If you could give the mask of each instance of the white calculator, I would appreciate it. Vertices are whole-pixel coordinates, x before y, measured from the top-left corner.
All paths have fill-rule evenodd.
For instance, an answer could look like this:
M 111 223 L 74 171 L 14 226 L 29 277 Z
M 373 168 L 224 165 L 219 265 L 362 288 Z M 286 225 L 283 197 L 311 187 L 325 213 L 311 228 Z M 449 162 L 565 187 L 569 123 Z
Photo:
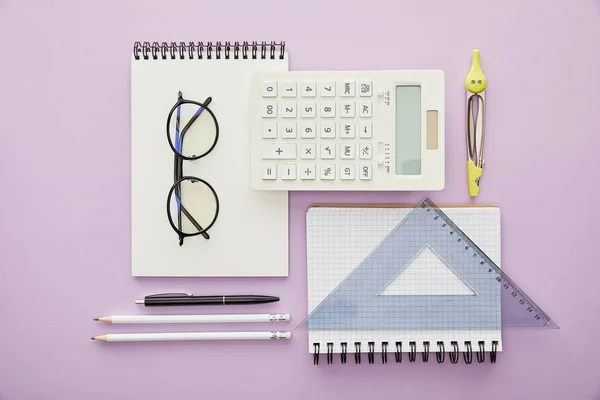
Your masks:
M 394 70 L 387 71 L 293 71 L 256 73 L 251 81 L 250 118 L 250 170 L 251 188 L 258 190 L 345 190 L 353 191 L 372 190 L 385 191 L 442 190 L 445 182 L 444 101 L 444 73 L 440 70 Z

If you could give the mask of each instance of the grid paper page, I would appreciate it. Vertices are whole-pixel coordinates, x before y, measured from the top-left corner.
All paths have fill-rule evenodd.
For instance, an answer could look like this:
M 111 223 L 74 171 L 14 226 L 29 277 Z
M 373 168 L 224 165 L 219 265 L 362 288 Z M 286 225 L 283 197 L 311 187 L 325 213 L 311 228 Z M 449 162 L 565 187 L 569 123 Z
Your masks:
M 335 301 L 335 295 L 346 290 L 339 296 L 354 297 L 354 302 L 338 301 L 330 314 L 318 315 L 310 323 L 308 351 L 314 352 L 313 343 L 320 343 L 322 349 L 333 342 L 334 352 L 340 353 L 342 342 L 348 343 L 347 353 L 355 352 L 354 342 L 360 342 L 363 352 L 369 342 L 374 342 L 375 352 L 381 352 L 382 342 L 388 342 L 388 351 L 395 350 L 395 342 L 403 342 L 402 351 L 410 351 L 409 342 L 415 342 L 417 352 L 423 351 L 425 341 L 430 343 L 430 352 L 438 351 L 437 342 L 444 342 L 445 351 L 451 351 L 451 342 L 456 340 L 460 351 L 466 350 L 465 341 L 470 341 L 475 352 L 479 341 L 484 341 L 486 352 L 491 350 L 493 341 L 498 341 L 498 352 L 502 349 L 499 310 L 500 295 L 492 289 L 487 299 L 482 292 L 490 284 L 480 278 L 478 295 L 485 300 L 478 307 L 485 312 L 481 316 L 471 309 L 448 309 L 430 320 L 421 315 L 411 302 L 420 301 L 419 307 L 428 307 L 429 313 L 440 296 L 461 296 L 453 299 L 475 300 L 475 289 L 452 270 L 451 263 L 444 259 L 453 256 L 437 254 L 437 249 L 426 242 L 419 248 L 403 248 L 408 241 L 392 242 L 391 253 L 408 255 L 406 266 L 395 277 L 368 266 L 370 258 L 380 257 L 379 264 L 390 264 L 390 252 L 378 254 L 390 238 L 392 233 L 411 211 L 411 207 L 362 208 L 340 207 L 311 207 L 307 214 L 307 252 L 309 300 L 309 314 L 325 303 Z M 500 209 L 496 207 L 450 207 L 441 209 L 468 237 L 500 267 Z M 404 296 L 408 305 L 404 310 L 389 309 L 389 316 L 373 321 L 381 310 L 360 299 L 364 292 L 377 290 L 377 302 L 383 297 Z M 364 311 L 362 318 L 357 317 L 361 310 L 349 310 L 354 316 L 354 326 L 351 318 L 344 318 L 349 303 L 357 308 L 375 307 Z M 408 222 L 418 224 L 408 233 L 420 235 L 420 230 L 426 230 L 419 221 L 411 217 Z M 486 325 L 484 314 L 491 309 L 490 323 Z M 460 324 L 452 319 L 463 319 L 461 329 L 455 328 Z M 319 330 L 319 324 L 329 324 L 328 328 Z M 476 281 L 479 275 L 471 274 L 470 279 Z M 372 268 L 361 272 L 359 268 Z

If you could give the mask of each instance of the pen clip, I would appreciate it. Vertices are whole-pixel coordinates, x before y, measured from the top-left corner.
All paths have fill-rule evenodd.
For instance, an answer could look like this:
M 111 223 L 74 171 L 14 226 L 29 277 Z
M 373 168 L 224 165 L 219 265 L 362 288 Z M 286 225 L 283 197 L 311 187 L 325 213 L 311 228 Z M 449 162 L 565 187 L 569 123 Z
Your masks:
M 191 295 L 192 294 L 182 293 L 161 293 L 159 294 L 155 294 L 146 296 L 146 298 L 166 298 L 178 296 L 186 297 L 190 297 Z

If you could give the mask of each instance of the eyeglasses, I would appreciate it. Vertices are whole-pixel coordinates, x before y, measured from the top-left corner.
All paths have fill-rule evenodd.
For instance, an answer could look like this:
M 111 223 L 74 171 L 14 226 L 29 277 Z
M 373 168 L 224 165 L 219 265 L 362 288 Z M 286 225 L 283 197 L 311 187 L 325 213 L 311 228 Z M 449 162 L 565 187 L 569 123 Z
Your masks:
M 180 91 L 177 101 L 168 114 L 166 128 L 168 142 L 174 154 L 174 182 L 168 193 L 167 200 L 167 215 L 170 224 L 179 237 L 179 245 L 182 246 L 185 238 L 200 235 L 206 239 L 211 239 L 207 231 L 215 224 L 219 211 L 219 201 L 215 190 L 207 181 L 195 176 L 183 175 L 183 161 L 194 161 L 206 156 L 215 148 L 219 134 L 219 128 L 217 120 L 214 114 L 208 107 L 213 98 L 209 97 L 202 103 L 184 98 Z

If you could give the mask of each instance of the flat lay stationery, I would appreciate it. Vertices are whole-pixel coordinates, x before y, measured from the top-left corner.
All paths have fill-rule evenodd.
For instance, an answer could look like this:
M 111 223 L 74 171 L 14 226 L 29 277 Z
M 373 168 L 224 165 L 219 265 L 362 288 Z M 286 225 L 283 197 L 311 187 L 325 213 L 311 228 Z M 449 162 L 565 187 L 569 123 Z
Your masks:
M 218 314 L 212 315 L 208 314 L 206 315 L 116 315 L 106 316 L 93 319 L 97 321 L 115 324 L 133 324 L 156 323 L 227 323 L 250 322 L 288 322 L 291 318 L 290 314 Z
M 274 331 L 272 332 L 187 332 L 165 333 L 132 333 L 110 334 L 101 335 L 93 337 L 90 339 L 102 342 L 145 342 L 168 341 L 216 341 L 239 340 L 291 340 L 291 332 L 286 332 Z
M 288 192 L 260 192 L 251 189 L 248 169 L 250 164 L 248 122 L 251 115 L 248 106 L 252 74 L 258 72 L 288 70 L 288 53 L 283 43 L 268 42 L 183 42 L 175 43 L 141 42 L 135 44 L 131 57 L 131 268 L 133 276 L 190 277 L 284 277 L 288 275 Z
M 477 343 L 483 343 L 483 349 L 493 353 L 494 360 L 497 352 L 502 350 L 500 310 L 500 286 L 493 284 L 495 278 L 478 272 L 458 263 L 452 250 L 442 248 L 447 244 L 436 241 L 434 233 L 415 215 L 411 207 L 358 207 L 312 206 L 307 213 L 307 245 L 309 317 L 309 351 L 316 356 L 321 352 L 331 357 L 332 353 L 349 354 L 359 357 L 361 353 L 376 353 L 398 352 L 398 357 L 407 351 L 411 362 L 420 352 L 426 360 L 430 352 L 453 352 L 453 360 L 470 345 L 477 349 Z M 496 207 L 445 208 L 444 210 L 500 265 L 500 209 Z
M 461 353 L 466 363 L 471 363 L 475 352 L 479 363 L 484 362 L 488 353 L 490 362 L 495 362 L 498 352 L 502 351 L 502 328 L 554 328 L 558 326 L 500 269 L 500 208 L 493 206 L 452 206 L 439 208 L 428 199 L 416 206 L 388 205 L 315 205 L 308 210 L 306 218 L 307 234 L 308 301 L 309 315 L 298 328 L 309 330 L 309 351 L 318 365 L 319 353 L 327 353 L 327 364 L 333 362 L 333 354 L 339 353 L 344 364 L 348 354 L 353 354 L 356 363 L 361 363 L 361 353 L 367 352 L 369 363 L 374 363 L 374 353 L 381 353 L 383 363 L 387 362 L 387 352 L 395 352 L 396 362 L 401 362 L 403 352 L 408 352 L 408 360 L 414 363 L 419 352 L 424 362 L 428 361 L 430 352 L 435 352 L 437 361 L 444 362 L 446 351 L 450 356 L 450 362 L 457 363 Z
M 147 277 L 288 277 L 288 191 L 442 191 L 446 183 L 446 78 L 442 69 L 380 70 L 288 71 L 289 53 L 283 42 L 135 42 L 131 61 L 132 149 L 132 275 Z M 312 204 L 306 211 L 306 263 L 305 267 L 307 312 L 294 329 L 307 332 L 307 352 L 316 366 L 324 353 L 328 364 L 348 364 L 348 355 L 359 365 L 365 353 L 369 364 L 388 362 L 388 353 L 397 362 L 428 362 L 434 352 L 436 363 L 495 363 L 506 345 L 502 331 L 513 328 L 558 329 L 558 324 L 501 269 L 501 209 L 491 204 L 449 204 L 438 207 L 428 196 L 418 204 Z M 478 197 L 483 165 L 487 81 L 480 64 L 480 50 L 473 49 L 469 72 L 462 83 L 466 90 L 467 187 L 470 199 Z M 182 315 L 107 315 L 93 320 L 110 324 L 290 323 L 291 315 L 265 311 L 261 313 Z M 110 333 L 91 337 L 98 342 L 253 340 L 291 340 L 292 331 L 234 332 Z M 144 296 L 134 302 L 145 307 L 253 305 L 276 303 L 281 297 L 270 294 L 194 294 L 168 292 Z
M 193 305 L 217 305 L 252 304 L 267 303 L 279 301 L 279 297 L 274 296 L 256 295 L 216 295 L 204 296 L 182 293 L 164 293 L 145 296 L 144 299 L 136 300 L 136 304 L 140 304 L 148 307 L 157 306 L 170 306 Z
M 440 70 L 398 70 L 394 71 L 266 71 L 253 73 L 250 102 L 250 169 L 252 187 L 262 191 L 304 190 L 442 190 L 445 182 L 444 73 Z
M 467 146 L 468 158 L 467 167 L 469 196 L 476 197 L 479 192 L 479 183 L 484 167 L 483 153 L 484 135 L 485 111 L 486 106 L 485 93 L 487 81 L 480 64 L 480 51 L 476 49 L 472 51 L 472 64 L 464 82 L 467 97 L 466 104 L 466 110 L 467 118 L 466 122 L 467 132 Z

